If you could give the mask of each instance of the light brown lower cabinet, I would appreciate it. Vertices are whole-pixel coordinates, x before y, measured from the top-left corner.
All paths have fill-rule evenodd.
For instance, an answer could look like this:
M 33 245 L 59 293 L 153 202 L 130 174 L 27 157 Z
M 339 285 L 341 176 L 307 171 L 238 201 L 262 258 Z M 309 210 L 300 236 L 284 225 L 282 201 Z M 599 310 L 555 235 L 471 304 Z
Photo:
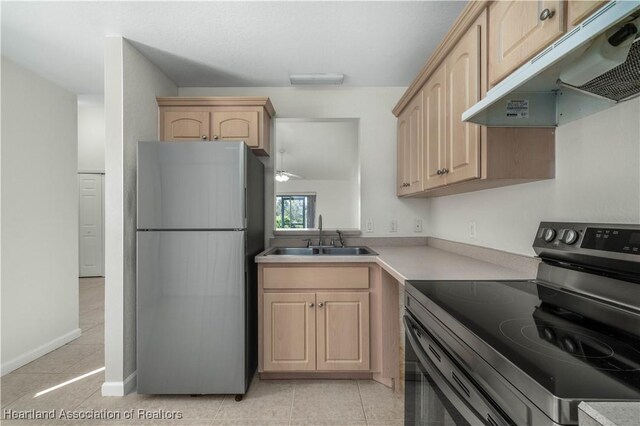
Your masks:
M 265 372 L 314 371 L 367 371 L 370 367 L 369 342 L 369 291 L 350 292 L 338 291 L 330 292 L 273 292 L 263 293 L 263 363 Z
M 316 314 L 315 303 L 316 297 L 315 293 L 299 293 L 277 292 L 277 293 L 264 293 L 264 307 L 263 311 L 264 321 L 264 368 L 268 371 L 307 371 L 316 369 Z
M 323 292 L 316 294 L 316 340 L 317 346 L 316 357 L 317 371 L 369 370 L 370 361 L 369 356 L 369 292 Z

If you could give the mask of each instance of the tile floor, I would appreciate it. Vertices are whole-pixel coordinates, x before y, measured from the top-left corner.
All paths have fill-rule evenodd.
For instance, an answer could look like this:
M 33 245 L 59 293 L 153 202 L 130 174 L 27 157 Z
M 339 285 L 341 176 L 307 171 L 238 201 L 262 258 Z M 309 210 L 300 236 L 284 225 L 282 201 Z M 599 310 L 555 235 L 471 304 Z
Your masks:
M 81 337 L 1 378 L 1 395 L 2 419 L 6 418 L 6 410 L 26 411 L 31 410 L 56 410 L 57 420 L 2 420 L 2 425 L 97 424 L 111 425 L 122 424 L 249 425 L 403 425 L 403 400 L 394 395 L 392 391 L 376 382 L 363 380 L 296 380 L 262 381 L 256 378 L 242 402 L 236 402 L 233 395 L 223 396 L 154 396 L 131 394 L 124 397 L 102 397 L 99 391 L 105 375 L 100 369 L 104 366 L 104 279 L 80 279 L 80 317 Z M 59 419 L 61 409 L 78 414 L 95 413 L 105 415 L 120 414 L 121 420 L 87 420 Z M 150 415 L 180 413 L 182 419 L 164 420 L 138 418 L 138 409 Z M 135 420 L 125 420 L 124 415 L 133 411 Z M 54 387 L 67 382 L 64 386 Z

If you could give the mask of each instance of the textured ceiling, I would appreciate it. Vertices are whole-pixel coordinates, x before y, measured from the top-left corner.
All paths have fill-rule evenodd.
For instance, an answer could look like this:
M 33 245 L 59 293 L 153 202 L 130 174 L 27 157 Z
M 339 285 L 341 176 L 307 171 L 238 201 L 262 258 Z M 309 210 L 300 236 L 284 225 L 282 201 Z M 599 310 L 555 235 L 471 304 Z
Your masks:
M 287 86 L 290 73 L 345 73 L 345 86 L 407 86 L 465 5 L 462 1 L 335 2 L 331 1 L 261 2 L 17 2 L 1 1 L 2 54 L 76 93 L 95 94 L 103 92 L 103 48 L 105 36 L 120 35 L 129 39 L 141 52 L 155 63 L 179 86 Z

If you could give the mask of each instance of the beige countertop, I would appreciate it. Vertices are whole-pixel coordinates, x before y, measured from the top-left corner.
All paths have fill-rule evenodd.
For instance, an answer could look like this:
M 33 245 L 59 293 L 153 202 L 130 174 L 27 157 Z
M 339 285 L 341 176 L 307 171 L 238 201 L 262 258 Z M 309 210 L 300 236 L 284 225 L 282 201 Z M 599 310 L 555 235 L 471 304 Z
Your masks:
M 640 402 L 581 402 L 579 405 L 579 426 L 636 426 L 640 424 Z
M 376 262 L 401 283 L 406 280 L 494 280 L 517 279 L 529 279 L 535 277 L 530 274 L 485 261 L 427 246 L 419 246 L 417 247 L 371 247 L 379 254 Z
M 263 256 L 262 253 L 256 257 L 256 263 L 349 263 L 360 262 L 369 263 L 374 262 L 378 264 L 397 280 L 402 283 L 406 280 L 494 280 L 517 279 L 529 279 L 535 277 L 532 274 L 463 255 L 428 246 L 380 246 L 370 245 L 371 249 L 379 254 L 375 256 Z

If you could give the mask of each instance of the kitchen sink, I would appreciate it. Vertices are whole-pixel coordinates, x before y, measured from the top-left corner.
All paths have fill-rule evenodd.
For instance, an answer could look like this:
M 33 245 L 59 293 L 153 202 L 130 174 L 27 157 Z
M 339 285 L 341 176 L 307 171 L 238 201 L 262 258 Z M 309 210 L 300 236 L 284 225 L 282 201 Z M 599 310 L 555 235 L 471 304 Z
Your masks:
M 279 247 L 271 250 L 264 255 L 294 255 L 296 256 L 317 255 L 321 254 L 321 248 L 309 248 Z
M 333 255 L 331 256 L 348 255 L 352 256 L 355 255 L 378 255 L 370 249 L 366 247 L 330 247 L 328 248 L 323 248 L 322 250 L 324 255 Z
M 307 248 L 293 247 L 277 247 L 268 251 L 264 256 L 270 256 L 274 255 L 279 256 L 285 255 L 296 256 L 320 256 L 324 255 L 329 256 L 350 256 L 373 255 L 377 255 L 377 253 L 367 247 L 311 247 Z

